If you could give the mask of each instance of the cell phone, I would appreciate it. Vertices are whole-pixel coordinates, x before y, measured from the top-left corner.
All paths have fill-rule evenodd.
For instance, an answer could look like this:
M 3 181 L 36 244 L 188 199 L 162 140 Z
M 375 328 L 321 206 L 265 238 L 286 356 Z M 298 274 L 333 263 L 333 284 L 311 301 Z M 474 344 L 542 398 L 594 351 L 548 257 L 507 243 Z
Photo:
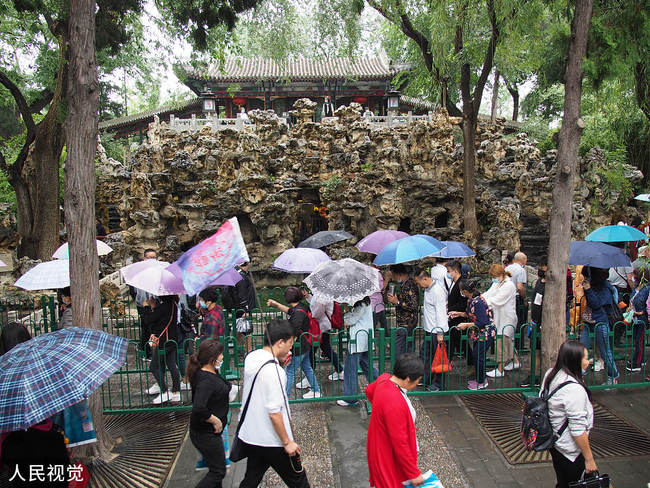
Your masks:
M 391 283 L 389 286 L 389 290 L 388 293 L 392 295 L 394 295 L 395 289 L 395 285 Z

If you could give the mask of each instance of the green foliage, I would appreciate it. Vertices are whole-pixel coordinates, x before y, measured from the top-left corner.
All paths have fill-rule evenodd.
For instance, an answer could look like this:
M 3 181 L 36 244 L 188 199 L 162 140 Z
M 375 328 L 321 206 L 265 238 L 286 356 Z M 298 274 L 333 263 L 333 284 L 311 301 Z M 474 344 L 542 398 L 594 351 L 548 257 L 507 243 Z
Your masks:
M 335 194 L 337 190 L 343 183 L 341 179 L 337 176 L 333 176 L 328 179 L 324 182 L 320 184 L 323 189 L 323 195 L 327 198 L 331 197 Z
M 217 192 L 217 188 L 216 183 L 212 180 L 203 180 L 202 183 L 203 187 L 213 194 Z
M 602 191 L 607 201 L 610 196 L 617 194 L 618 196 L 617 202 L 629 202 L 633 197 L 635 192 L 632 184 L 626 176 L 625 169 L 621 163 L 614 163 L 605 168 L 599 168 L 598 172 L 602 178 L 601 183 L 599 187 Z
M 372 171 L 373 167 L 373 164 L 370 162 L 365 162 L 367 163 L 362 163 L 360 166 L 361 171 L 364 172 L 368 172 Z

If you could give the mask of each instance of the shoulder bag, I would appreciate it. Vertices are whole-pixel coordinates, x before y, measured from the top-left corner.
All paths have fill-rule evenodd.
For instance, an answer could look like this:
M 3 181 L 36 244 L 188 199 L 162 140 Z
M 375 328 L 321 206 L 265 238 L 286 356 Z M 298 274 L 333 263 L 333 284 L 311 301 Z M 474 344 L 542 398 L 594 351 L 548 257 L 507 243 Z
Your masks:
M 271 363 L 275 363 L 275 359 L 270 359 L 260 367 L 254 377 L 249 394 L 243 409 L 242 414 L 237 427 L 236 434 L 232 442 L 230 452 L 229 459 L 233 462 L 239 461 L 248 457 L 248 444 L 241 440 L 238 435 L 245 419 L 252 395 L 255 383 L 258 376 L 263 367 Z

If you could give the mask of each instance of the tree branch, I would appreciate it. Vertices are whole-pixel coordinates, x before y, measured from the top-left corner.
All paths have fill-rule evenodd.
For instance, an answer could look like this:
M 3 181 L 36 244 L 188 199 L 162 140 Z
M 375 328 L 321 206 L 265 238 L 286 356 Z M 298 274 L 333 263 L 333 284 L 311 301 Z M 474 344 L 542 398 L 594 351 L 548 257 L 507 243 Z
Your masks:
M 29 109 L 32 114 L 38 113 L 46 106 L 52 101 L 54 95 L 52 91 L 46 89 L 41 91 L 40 96 L 37 100 L 35 100 L 29 105 Z
M 473 101 L 473 108 L 475 115 L 478 115 L 483 91 L 489 75 L 492 69 L 496 47 L 499 35 L 499 30 L 494 5 L 494 0 L 488 0 L 487 3 L 488 14 L 491 26 L 491 38 L 485 55 L 481 73 L 475 85 Z
M 23 95 L 20 90 L 9 78 L 3 71 L 0 71 L 0 83 L 8 89 L 12 95 L 17 105 L 26 126 L 28 133 L 35 131 L 35 124 L 31 112 Z

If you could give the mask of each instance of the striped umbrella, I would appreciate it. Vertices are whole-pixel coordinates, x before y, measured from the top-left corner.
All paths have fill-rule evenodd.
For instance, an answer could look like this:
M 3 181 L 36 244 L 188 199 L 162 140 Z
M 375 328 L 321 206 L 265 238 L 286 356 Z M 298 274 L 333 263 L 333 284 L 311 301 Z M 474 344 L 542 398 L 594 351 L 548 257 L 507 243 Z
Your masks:
M 0 432 L 7 432 L 25 429 L 76 403 L 87 398 L 118 369 L 125 363 L 128 340 L 98 330 L 76 327 L 71 327 L 41 335 L 18 345 L 0 357 Z

